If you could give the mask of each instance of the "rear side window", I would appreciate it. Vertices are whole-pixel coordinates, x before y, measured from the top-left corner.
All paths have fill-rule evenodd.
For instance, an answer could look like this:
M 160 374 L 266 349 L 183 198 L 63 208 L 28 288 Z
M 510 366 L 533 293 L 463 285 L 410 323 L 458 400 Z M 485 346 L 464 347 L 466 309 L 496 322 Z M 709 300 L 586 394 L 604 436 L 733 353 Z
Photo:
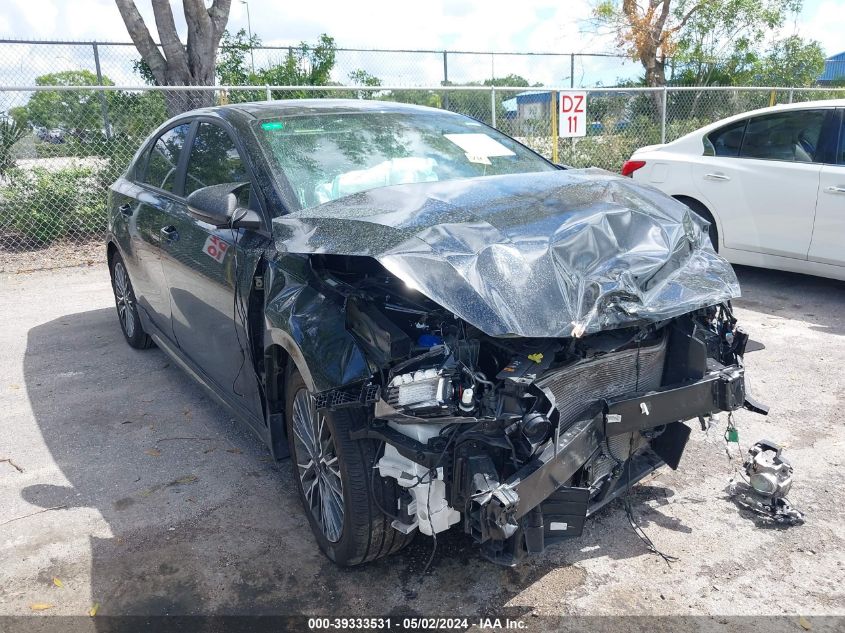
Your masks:
M 175 188 L 175 178 L 181 152 L 191 125 L 186 123 L 167 130 L 158 138 L 150 150 L 144 175 L 140 180 L 155 187 L 168 191 L 173 192 Z
M 708 135 L 705 139 L 705 148 L 704 155 L 711 156 L 720 156 L 735 157 L 739 156 L 740 149 L 745 131 L 747 120 L 743 120 L 731 124 L 715 131 Z
M 825 110 L 796 110 L 756 117 L 749 120 L 739 157 L 796 162 L 817 162 L 817 158 L 821 160 L 819 149 L 823 124 L 827 113 Z
M 228 133 L 222 128 L 214 124 L 201 122 L 195 136 L 188 161 L 185 189 L 186 196 L 196 190 L 204 187 L 218 184 L 248 181 L 246 169 L 235 145 Z M 244 205 L 248 204 L 249 188 L 245 187 L 240 193 L 245 199 L 240 201 Z

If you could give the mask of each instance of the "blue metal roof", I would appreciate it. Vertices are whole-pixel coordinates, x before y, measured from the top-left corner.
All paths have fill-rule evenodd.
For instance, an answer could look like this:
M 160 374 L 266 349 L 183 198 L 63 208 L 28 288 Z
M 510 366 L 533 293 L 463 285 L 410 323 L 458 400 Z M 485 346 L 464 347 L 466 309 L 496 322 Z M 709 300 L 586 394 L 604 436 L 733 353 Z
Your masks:
M 821 83 L 831 82 L 840 79 L 845 79 L 845 51 L 830 57 L 825 60 L 825 67 L 823 73 L 819 76 L 818 81 Z
M 538 103 L 548 103 L 551 99 L 551 92 L 547 90 L 543 91 L 540 90 L 536 91 L 528 91 L 516 94 L 517 104 Z

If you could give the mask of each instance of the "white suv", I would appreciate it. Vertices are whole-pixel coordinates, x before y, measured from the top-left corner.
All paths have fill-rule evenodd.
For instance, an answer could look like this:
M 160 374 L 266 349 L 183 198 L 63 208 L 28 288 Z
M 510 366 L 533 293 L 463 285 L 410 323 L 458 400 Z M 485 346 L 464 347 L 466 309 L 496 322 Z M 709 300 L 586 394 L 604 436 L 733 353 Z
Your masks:
M 711 237 L 718 252 L 732 263 L 772 268 L 845 280 L 845 103 L 845 99 L 775 106 L 734 116 L 709 125 L 670 143 L 640 148 L 623 166 L 622 174 L 655 187 L 685 203 L 711 222 Z

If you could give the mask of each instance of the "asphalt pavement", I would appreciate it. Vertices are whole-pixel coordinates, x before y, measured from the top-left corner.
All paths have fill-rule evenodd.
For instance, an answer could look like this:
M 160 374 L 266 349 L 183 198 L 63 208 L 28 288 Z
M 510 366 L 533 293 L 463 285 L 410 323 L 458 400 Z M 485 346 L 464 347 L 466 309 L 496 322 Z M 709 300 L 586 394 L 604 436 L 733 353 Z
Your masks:
M 505 612 L 517 616 L 565 614 L 802 614 L 807 617 L 845 613 L 845 430 L 841 412 L 845 402 L 845 282 L 740 267 L 744 297 L 735 303 L 742 326 L 767 348 L 747 356 L 751 393 L 772 407 L 767 419 L 742 410 L 735 416 L 743 449 L 762 437 L 783 443 L 796 471 L 791 501 L 807 515 L 806 525 L 779 529 L 737 507 L 724 490 L 742 460 L 735 444 L 727 454 L 723 425 L 704 434 L 696 426 L 678 472 L 664 468 L 631 491 L 632 515 L 659 550 L 678 558 L 671 565 L 650 551 L 632 529 L 621 502 L 615 501 L 587 522 L 583 537 L 553 547 L 513 569 L 500 568 L 482 559 L 469 538 L 456 531 L 441 535 L 430 571 L 422 575 L 433 542 L 423 536 L 397 555 L 360 568 L 339 569 L 317 550 L 296 494 L 289 462 L 274 463 L 263 445 L 231 418 L 159 350 L 135 351 L 125 344 L 117 322 L 105 265 L 0 276 L 0 599 L 0 614 L 86 614 L 96 604 L 97 614 L 193 614 L 474 615 Z

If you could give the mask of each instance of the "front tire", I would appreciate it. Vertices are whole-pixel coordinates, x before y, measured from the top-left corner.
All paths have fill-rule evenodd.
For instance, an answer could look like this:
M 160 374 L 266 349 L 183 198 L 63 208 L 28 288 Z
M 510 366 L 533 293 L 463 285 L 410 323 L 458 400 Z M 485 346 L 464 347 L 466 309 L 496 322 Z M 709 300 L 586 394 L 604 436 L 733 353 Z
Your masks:
M 153 343 L 152 339 L 144 330 L 138 313 L 136 297 L 124 262 L 119 253 L 115 253 L 110 262 L 110 270 L 112 286 L 121 329 L 128 344 L 135 349 L 146 349 L 151 347 Z
M 365 410 L 353 408 L 333 411 L 317 410 L 314 399 L 297 371 L 292 371 L 286 386 L 286 414 L 287 432 L 293 471 L 300 497 L 312 530 L 320 548 L 330 560 L 344 566 L 352 566 L 371 561 L 397 551 L 410 542 L 411 538 L 391 528 L 391 520 L 378 507 L 396 509 L 396 485 L 371 471 L 377 460 L 377 444 L 371 440 L 353 440 L 349 435 L 354 422 L 364 422 Z

